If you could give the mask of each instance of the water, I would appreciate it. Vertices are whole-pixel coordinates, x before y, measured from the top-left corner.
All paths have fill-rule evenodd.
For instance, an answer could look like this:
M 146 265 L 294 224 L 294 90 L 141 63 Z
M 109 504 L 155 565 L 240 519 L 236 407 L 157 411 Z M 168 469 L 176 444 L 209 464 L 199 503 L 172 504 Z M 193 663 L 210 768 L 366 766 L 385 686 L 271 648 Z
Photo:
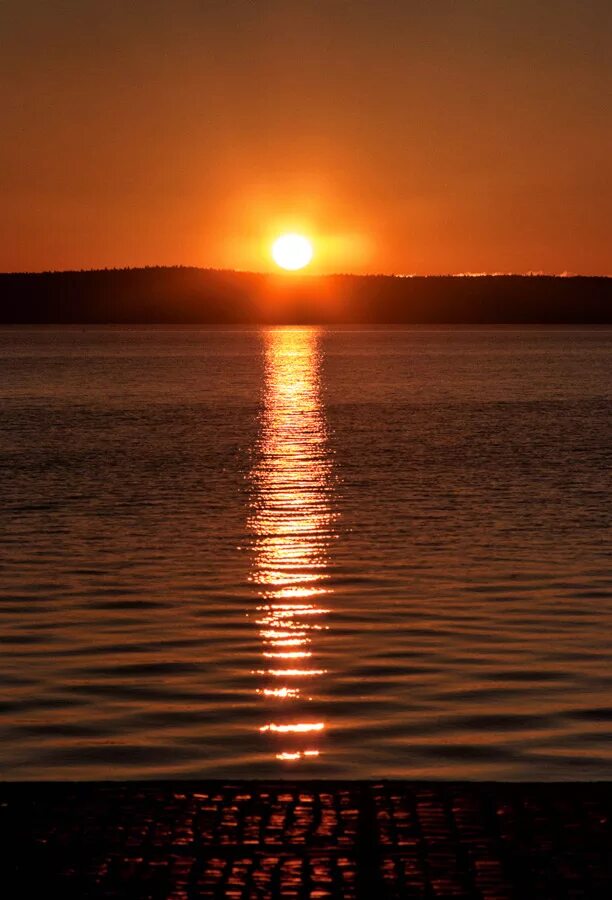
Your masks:
M 612 580 L 609 554 L 612 354 L 612 331 L 559 329 L 201 330 L 95 329 L 0 330 L 0 470 L 3 515 L 0 524 L 0 768 L 4 779 L 270 776 L 543 779 L 612 777 Z

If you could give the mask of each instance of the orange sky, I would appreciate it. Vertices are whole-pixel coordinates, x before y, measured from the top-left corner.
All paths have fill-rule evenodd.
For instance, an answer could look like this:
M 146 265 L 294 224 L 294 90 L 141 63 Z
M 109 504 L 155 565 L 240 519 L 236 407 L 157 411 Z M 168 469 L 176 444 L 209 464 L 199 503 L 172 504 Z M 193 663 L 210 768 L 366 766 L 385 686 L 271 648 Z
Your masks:
M 313 236 L 317 253 L 313 271 L 432 273 L 475 271 L 537 271 L 612 274 L 612 117 L 609 110 L 612 93 L 612 4 L 607 0 L 540 0 L 224 0 L 106 0 L 5 0 L 0 7 L 0 99 L 3 112 L 0 146 L 0 271 L 176 263 L 261 270 L 273 267 L 267 249 L 277 231 L 302 230 Z

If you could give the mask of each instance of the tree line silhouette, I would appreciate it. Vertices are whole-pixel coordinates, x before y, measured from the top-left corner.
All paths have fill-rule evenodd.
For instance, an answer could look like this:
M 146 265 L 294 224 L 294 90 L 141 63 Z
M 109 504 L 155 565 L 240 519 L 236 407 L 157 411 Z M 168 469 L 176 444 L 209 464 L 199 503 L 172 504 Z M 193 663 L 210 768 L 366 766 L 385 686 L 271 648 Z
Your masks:
M 603 324 L 612 322 L 612 277 L 500 275 L 490 276 L 435 276 L 277 275 L 181 267 L 150 267 L 144 268 L 32 273 L 0 273 L 0 323 L 5 324 L 331 324 L 425 324 L 564 323 Z

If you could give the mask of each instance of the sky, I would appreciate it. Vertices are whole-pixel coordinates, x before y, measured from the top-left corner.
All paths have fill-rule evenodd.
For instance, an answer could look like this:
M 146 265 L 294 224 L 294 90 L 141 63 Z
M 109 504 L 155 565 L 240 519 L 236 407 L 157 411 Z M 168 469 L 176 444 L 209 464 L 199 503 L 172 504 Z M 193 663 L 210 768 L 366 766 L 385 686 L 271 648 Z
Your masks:
M 294 0 L 3 0 L 0 7 L 0 272 L 179 264 L 261 271 L 273 268 L 268 247 L 284 231 L 304 232 L 315 244 L 312 272 L 456 273 L 538 271 L 612 275 L 612 2 L 606 0 Z

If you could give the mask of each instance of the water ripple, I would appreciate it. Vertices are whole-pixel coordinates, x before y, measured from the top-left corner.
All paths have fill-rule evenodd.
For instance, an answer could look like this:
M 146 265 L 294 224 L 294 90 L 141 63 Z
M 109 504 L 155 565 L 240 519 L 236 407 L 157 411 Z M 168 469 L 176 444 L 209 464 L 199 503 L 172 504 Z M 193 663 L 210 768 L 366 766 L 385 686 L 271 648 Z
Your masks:
M 612 419 L 612 331 L 485 330 L 481 331 L 271 329 L 266 331 L 46 330 L 0 333 L 1 464 L 4 512 L 0 524 L 0 760 L 4 778 L 273 777 L 277 776 L 543 779 L 612 777 L 612 573 L 609 562 Z

